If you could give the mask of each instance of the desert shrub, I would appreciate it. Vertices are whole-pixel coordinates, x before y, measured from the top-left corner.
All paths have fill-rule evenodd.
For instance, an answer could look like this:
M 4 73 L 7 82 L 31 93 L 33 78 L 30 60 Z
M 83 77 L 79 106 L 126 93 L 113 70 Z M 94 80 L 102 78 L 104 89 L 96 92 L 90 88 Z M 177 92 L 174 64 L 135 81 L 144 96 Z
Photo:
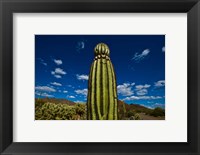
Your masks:
M 155 108 L 152 112 L 151 115 L 156 117 L 161 116 L 165 116 L 165 110 L 159 107 Z
M 136 112 L 139 113 L 144 112 L 142 110 L 138 109 L 137 108 Z
M 130 117 L 135 115 L 135 111 L 131 110 L 126 113 L 127 117 Z
M 86 112 L 85 109 L 86 111 L 86 106 L 83 104 L 78 103 L 80 104 L 75 104 L 76 113 L 80 115 L 82 115 Z
M 72 106 L 72 105 L 63 104 L 59 103 L 57 104 L 48 102 L 36 107 L 35 110 L 35 119 L 38 120 L 73 120 L 86 119 L 86 114 L 85 107 L 87 107 L 83 104 L 76 104 Z
M 141 120 L 141 118 L 139 114 L 137 113 L 133 116 L 135 116 L 135 120 Z
M 45 102 L 42 100 L 38 98 L 38 99 L 35 100 L 35 108 L 40 108 Z
M 135 120 L 135 118 L 136 117 L 132 116 L 127 119 L 129 120 Z
M 139 114 L 138 113 L 134 113 L 134 115 L 130 115 L 128 118 L 128 120 L 141 120 L 141 118 Z

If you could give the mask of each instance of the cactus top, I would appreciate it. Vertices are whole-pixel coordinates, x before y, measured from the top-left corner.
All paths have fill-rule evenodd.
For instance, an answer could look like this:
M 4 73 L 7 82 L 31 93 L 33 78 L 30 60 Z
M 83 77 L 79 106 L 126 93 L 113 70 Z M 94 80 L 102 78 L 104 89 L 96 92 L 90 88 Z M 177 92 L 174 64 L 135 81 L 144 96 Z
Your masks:
M 101 55 L 105 55 L 109 56 L 110 55 L 110 51 L 108 46 L 107 45 L 103 43 L 98 43 L 100 44 L 97 44 L 94 50 L 95 56 Z

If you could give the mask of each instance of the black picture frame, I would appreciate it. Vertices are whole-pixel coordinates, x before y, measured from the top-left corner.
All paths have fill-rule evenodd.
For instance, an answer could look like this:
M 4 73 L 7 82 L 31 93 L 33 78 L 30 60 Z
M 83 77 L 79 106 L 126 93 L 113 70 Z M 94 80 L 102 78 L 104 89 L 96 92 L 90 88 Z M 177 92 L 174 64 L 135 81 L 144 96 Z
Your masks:
M 200 87 L 200 81 L 198 80 L 200 76 L 200 54 L 198 53 L 200 49 L 200 4 L 199 0 L 0 0 L 0 150 L 1 154 L 50 154 L 97 154 L 101 155 L 112 154 L 132 154 L 136 155 L 157 154 L 168 154 L 195 155 L 200 154 L 200 102 L 199 104 L 200 95 L 198 95 Z M 187 38 L 188 46 L 187 52 L 188 58 L 187 66 L 188 72 L 187 76 L 188 82 L 187 81 L 188 94 L 188 142 L 186 143 L 119 143 L 69 143 L 31 143 L 13 142 L 13 61 L 13 13 L 50 13 L 48 12 L 55 13 L 78 12 L 80 13 L 84 12 L 95 13 L 99 12 L 118 13 L 126 13 L 130 12 L 141 13 L 187 13 L 188 28 L 187 30 L 188 40 Z

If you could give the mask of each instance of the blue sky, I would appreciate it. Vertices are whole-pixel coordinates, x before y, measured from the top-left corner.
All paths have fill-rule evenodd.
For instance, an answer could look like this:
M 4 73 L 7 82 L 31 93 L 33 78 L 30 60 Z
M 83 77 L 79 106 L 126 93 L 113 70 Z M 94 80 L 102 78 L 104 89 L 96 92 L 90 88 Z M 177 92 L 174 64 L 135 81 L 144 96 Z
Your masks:
M 35 35 L 35 94 L 36 98 L 50 97 L 61 98 L 77 102 L 86 102 L 88 78 L 90 67 L 94 58 L 94 47 L 101 42 L 106 43 L 110 49 L 110 57 L 115 69 L 117 82 L 118 98 L 128 103 L 140 104 L 151 108 L 158 107 L 165 107 L 165 35 Z

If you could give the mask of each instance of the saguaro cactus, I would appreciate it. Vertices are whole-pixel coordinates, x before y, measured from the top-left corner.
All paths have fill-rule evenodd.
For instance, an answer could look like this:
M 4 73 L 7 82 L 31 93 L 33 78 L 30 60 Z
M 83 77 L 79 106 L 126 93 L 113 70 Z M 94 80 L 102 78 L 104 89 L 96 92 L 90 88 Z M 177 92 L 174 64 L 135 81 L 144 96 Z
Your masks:
M 113 66 L 110 60 L 110 51 L 107 45 L 103 43 L 99 43 L 95 48 L 94 50 L 95 56 L 93 63 L 92 63 L 89 77 L 88 88 L 87 109 L 87 118 L 90 120 L 117 120 L 118 117 L 117 112 L 118 105 L 117 104 L 117 94 L 116 83 L 116 79 Z

